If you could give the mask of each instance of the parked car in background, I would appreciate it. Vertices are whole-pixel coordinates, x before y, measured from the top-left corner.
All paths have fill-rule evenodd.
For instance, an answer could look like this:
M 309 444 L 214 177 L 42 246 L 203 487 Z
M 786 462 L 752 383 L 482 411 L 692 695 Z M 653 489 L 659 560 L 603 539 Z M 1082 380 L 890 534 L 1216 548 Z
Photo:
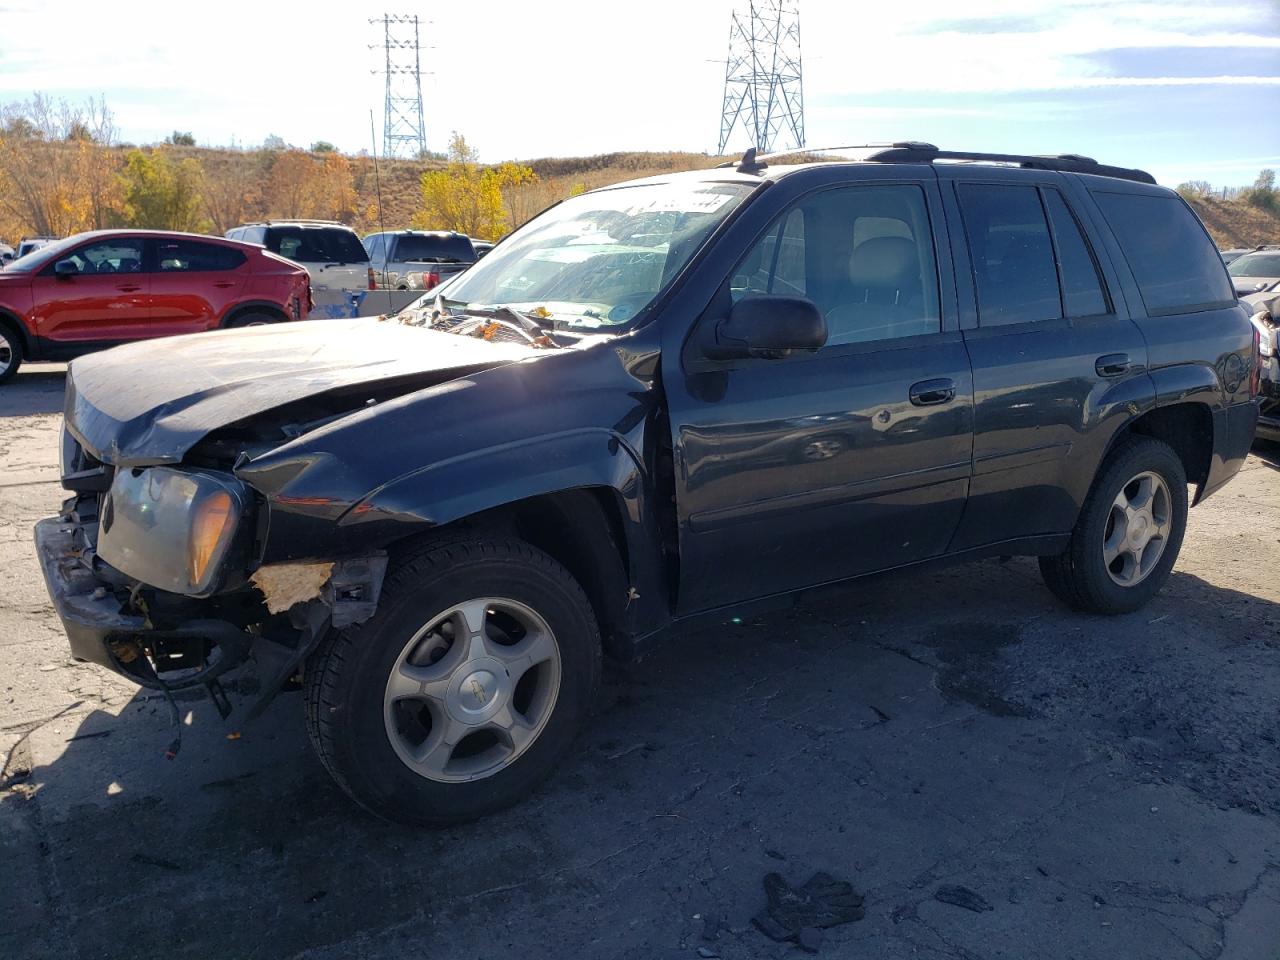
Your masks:
M 0 275 L 0 384 L 11 379 L 24 360 L 65 360 L 123 342 L 230 327 L 243 327 L 304 318 L 312 307 L 308 276 L 304 268 L 252 245 L 198 235 L 156 231 L 109 230 L 79 234 L 45 246 L 11 263 Z
M 1280 290 L 1280 248 L 1265 247 L 1245 254 L 1233 261 L 1227 268 L 1237 294 L 1242 297 L 1263 293 L 1272 293 Z
M 725 622 L 730 612 L 790 606 L 808 591 L 888 569 L 1009 554 L 1037 556 L 1047 588 L 1070 607 L 1101 615 L 1137 611 L 1167 582 L 1182 544 L 1189 508 L 1224 486 L 1245 463 L 1257 420 L 1258 336 L 1195 212 L 1148 174 L 1082 159 L 955 153 L 913 142 L 856 161 L 769 167 L 750 153 L 737 167 L 655 177 L 565 199 L 513 233 L 493 253 L 396 317 L 301 324 L 127 347 L 74 363 L 68 376 L 63 512 L 36 525 L 35 547 L 73 655 L 167 694 L 204 689 L 228 712 L 219 677 L 252 657 L 261 675 L 252 716 L 301 671 L 308 731 L 322 762 L 349 795 L 382 817 L 434 825 L 470 820 L 520 801 L 567 756 L 598 695 L 602 655 L 631 658 L 678 624 Z
M 472 239 L 464 234 L 448 231 L 426 231 L 403 230 L 369 234 L 362 243 L 368 252 L 375 284 L 380 288 L 404 290 L 415 289 L 429 289 L 467 268 L 477 260 L 477 253 Z
M 1252 252 L 1254 248 L 1232 248 L 1234 249 L 1221 250 L 1220 255 L 1225 265 L 1230 265 L 1233 261 L 1246 254 Z
M 488 241 L 478 240 L 473 238 L 472 243 L 475 250 L 477 259 L 482 258 L 494 248 L 495 244 Z
M 23 237 L 14 255 L 14 260 L 19 259 L 34 251 L 39 249 L 49 244 L 56 242 L 56 238 L 42 237 L 35 237 L 27 238 Z
M 0 243 L 0 269 L 16 258 L 14 248 L 6 244 Z
M 311 276 L 311 283 L 315 291 L 336 290 L 348 291 L 374 289 L 374 276 L 368 254 L 354 230 L 336 221 L 306 220 L 279 220 L 242 225 L 227 231 L 225 236 L 229 239 L 262 245 L 268 250 L 302 265 Z

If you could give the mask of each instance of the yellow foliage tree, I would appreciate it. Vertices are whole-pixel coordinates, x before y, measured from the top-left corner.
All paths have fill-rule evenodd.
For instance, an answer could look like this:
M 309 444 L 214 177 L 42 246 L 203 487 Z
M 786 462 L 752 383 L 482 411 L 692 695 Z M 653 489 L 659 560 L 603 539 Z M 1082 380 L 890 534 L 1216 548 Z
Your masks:
M 450 141 L 446 170 L 423 172 L 421 179 L 422 204 L 413 219 L 413 225 L 420 229 L 454 230 L 480 239 L 497 240 L 512 228 L 512 214 L 507 201 L 515 198 L 519 186 L 536 182 L 537 176 L 531 168 L 508 162 L 495 167 L 482 167 L 478 161 L 478 153 L 468 145 L 463 135 L 455 131 Z

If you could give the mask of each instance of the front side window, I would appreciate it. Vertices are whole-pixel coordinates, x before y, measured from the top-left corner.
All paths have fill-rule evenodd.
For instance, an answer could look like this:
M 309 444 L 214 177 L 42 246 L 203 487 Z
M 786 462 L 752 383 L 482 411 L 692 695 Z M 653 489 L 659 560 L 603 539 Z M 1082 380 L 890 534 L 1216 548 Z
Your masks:
M 1137 283 L 1149 316 L 1173 315 L 1229 306 L 1236 300 L 1221 259 L 1209 236 L 1185 203 L 1179 197 L 1098 191 L 1094 196 L 1117 239 Z
M 371 260 L 375 260 L 381 258 L 384 244 L 384 235 L 378 234 L 365 238 L 364 245 Z
M 440 290 L 451 309 L 507 307 L 536 313 L 559 326 L 614 332 L 634 322 L 648 306 L 675 279 L 719 224 L 758 187 L 751 183 L 677 180 L 606 189 L 564 200 L 519 229 L 494 250 Z
M 142 240 L 131 238 L 116 238 L 86 245 L 51 260 L 46 272 L 51 274 L 56 263 L 66 261 L 73 263 L 80 274 L 95 274 L 139 273 L 142 268 Z
M 187 240 L 170 240 L 161 238 L 156 241 L 157 263 L 159 272 L 211 272 L 232 270 L 244 263 L 246 258 L 242 252 L 233 248 Z
M 1037 187 L 1028 185 L 962 183 L 958 190 L 978 300 L 979 326 L 992 326 L 1057 319 L 1063 316 L 1053 245 Z
M 771 294 L 808 297 L 819 307 L 827 322 L 829 346 L 935 333 L 941 329 L 937 271 L 926 201 L 922 188 L 909 185 L 868 185 L 823 191 L 807 197 L 780 217 L 744 258 L 729 280 L 732 299 Z

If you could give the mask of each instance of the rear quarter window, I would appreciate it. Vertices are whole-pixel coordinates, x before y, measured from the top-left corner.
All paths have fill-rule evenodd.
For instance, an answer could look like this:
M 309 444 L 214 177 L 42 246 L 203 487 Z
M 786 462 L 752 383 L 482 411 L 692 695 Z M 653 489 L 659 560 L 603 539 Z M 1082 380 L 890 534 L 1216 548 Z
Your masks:
M 1117 239 L 1136 281 L 1149 316 L 1174 315 L 1230 306 L 1236 299 L 1219 254 L 1200 222 L 1180 198 L 1126 193 L 1095 192 L 1094 196 Z

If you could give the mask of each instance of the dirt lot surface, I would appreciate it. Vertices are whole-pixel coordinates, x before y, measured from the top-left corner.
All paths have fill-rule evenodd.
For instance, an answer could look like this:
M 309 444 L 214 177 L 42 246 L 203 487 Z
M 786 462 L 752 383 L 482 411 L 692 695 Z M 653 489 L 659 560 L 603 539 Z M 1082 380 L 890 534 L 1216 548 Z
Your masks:
M 542 958 L 800 957 L 751 928 L 770 870 L 797 884 L 819 869 L 849 880 L 866 896 L 866 918 L 826 930 L 819 956 L 861 958 L 1065 958 L 1109 960 L 1278 960 L 1280 946 L 1280 457 L 1264 450 L 1230 486 L 1196 510 L 1172 581 L 1145 611 L 1109 620 L 1064 611 L 1041 586 L 1034 561 L 988 562 L 867 582 L 830 603 L 679 635 L 645 663 L 609 675 L 600 713 L 559 776 L 521 807 L 461 829 L 419 833 L 371 820 L 331 784 L 307 744 L 298 697 L 285 697 L 236 740 L 204 700 L 183 701 L 190 723 L 177 761 L 161 756 L 170 739 L 166 704 L 97 668 L 71 662 L 32 555 L 31 524 L 58 508 L 56 439 L 64 378 L 35 366 L 0 391 L 0 908 L 0 958 Z M 936 898 L 941 887 L 961 886 L 981 898 L 968 908 Z

